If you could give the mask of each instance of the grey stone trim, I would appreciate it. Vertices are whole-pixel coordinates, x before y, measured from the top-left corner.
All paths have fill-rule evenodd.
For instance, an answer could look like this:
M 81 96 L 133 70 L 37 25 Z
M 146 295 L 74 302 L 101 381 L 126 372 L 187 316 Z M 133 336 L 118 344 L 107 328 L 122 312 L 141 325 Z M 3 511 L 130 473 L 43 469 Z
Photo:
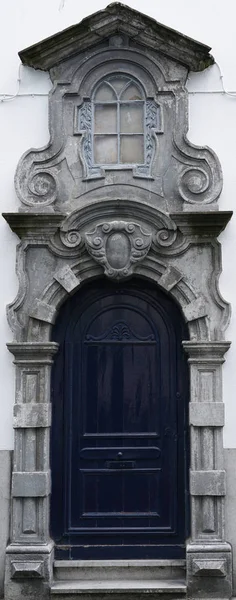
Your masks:
M 2 215 L 13 231 L 17 234 L 20 239 L 24 238 L 36 240 L 37 239 L 39 243 L 42 238 L 49 238 L 56 233 L 66 215 L 63 213 L 57 213 L 53 214 L 49 208 L 49 212 L 25 213 L 2 213 Z
M 210 600 L 214 598 L 230 599 L 232 595 L 232 553 L 228 544 L 222 545 L 216 545 L 211 547 L 203 546 L 187 547 L 187 561 L 188 587 L 191 592 L 190 597 L 196 599 L 203 599 Z
M 147 204 L 157 206 L 156 198 L 158 194 L 158 206 L 164 212 L 217 210 L 217 201 L 222 188 L 222 175 L 219 162 L 211 149 L 193 146 L 186 137 L 187 123 L 187 93 L 184 87 L 187 75 L 187 67 L 176 61 L 168 61 L 166 53 L 158 52 L 156 56 L 153 47 L 149 55 L 143 45 L 139 30 L 138 39 L 129 38 L 128 43 L 120 47 L 109 47 L 108 36 L 99 41 L 97 48 L 86 47 L 86 55 L 79 51 L 64 63 L 57 64 L 51 71 L 51 76 L 55 81 L 55 86 L 50 97 L 50 144 L 38 154 L 37 149 L 26 153 L 19 164 L 15 180 L 17 193 L 26 211 L 33 209 L 38 212 L 48 211 L 69 213 L 81 204 L 78 198 L 83 198 L 82 203 L 88 203 L 97 197 L 112 197 L 110 186 L 115 185 L 117 198 L 142 196 Z M 101 186 L 101 179 L 85 178 L 86 148 L 82 142 L 83 132 L 74 131 L 71 145 L 67 143 L 67 133 L 70 129 L 75 111 L 84 98 L 90 98 L 96 83 L 119 69 L 136 78 L 143 86 L 147 98 L 154 98 L 163 116 L 161 131 L 153 151 L 154 155 L 149 168 L 150 176 L 147 195 L 145 194 L 146 182 L 140 175 L 144 175 L 139 166 L 139 177 L 135 176 L 135 169 L 126 169 L 125 178 L 123 169 L 113 169 L 111 164 L 103 173 L 104 186 Z M 172 127 L 168 118 L 168 111 L 173 114 Z M 170 148 L 170 154 L 166 153 L 167 143 Z M 95 176 L 100 169 L 95 168 Z M 151 40 L 148 33 L 146 41 Z
M 35 580 L 34 586 L 41 581 L 44 587 L 34 591 L 36 595 L 46 597 L 45 578 L 48 582 L 52 574 L 53 546 L 49 541 L 49 497 L 51 486 L 51 480 L 49 468 L 49 430 L 51 419 L 50 388 L 50 372 L 54 354 L 58 351 L 58 345 L 54 342 L 22 342 L 18 343 L 14 342 L 7 346 L 14 355 L 16 367 L 16 403 L 14 409 L 15 445 L 12 480 L 12 520 L 11 543 L 7 550 L 7 560 L 5 578 L 5 595 L 11 599 L 14 591 L 15 600 L 28 595 L 28 589 L 25 582 L 30 578 Z M 11 563 L 15 561 L 15 554 L 19 554 L 17 561 L 17 568 L 13 573 Z M 38 552 L 47 553 L 47 558 L 43 562 Z M 35 564 L 43 563 L 42 569 Z
M 1 450 L 0 453 L 0 513 L 1 517 L 0 538 L 0 598 L 3 598 L 4 594 L 4 581 L 5 559 L 6 546 L 7 546 L 9 540 L 10 528 L 11 500 L 11 482 L 12 460 L 12 456 L 13 452 L 9 450 Z
M 177 299 L 183 311 L 189 306 L 188 318 L 193 318 L 197 328 L 189 330 L 200 337 L 198 341 L 186 341 L 182 343 L 188 355 L 191 373 L 191 397 L 190 420 L 192 414 L 191 435 L 191 481 L 192 525 L 191 530 L 192 542 L 197 542 L 199 551 L 207 542 L 211 542 L 211 549 L 207 556 L 219 547 L 220 540 L 224 540 L 224 524 L 223 501 L 225 492 L 222 459 L 222 410 L 221 369 L 225 353 L 229 347 L 229 343 L 224 341 L 202 341 L 200 323 L 203 319 L 204 297 L 199 294 L 197 298 L 194 288 L 190 285 L 181 267 L 181 258 L 176 260 L 174 252 L 175 244 L 179 244 L 176 232 L 171 223 L 166 220 L 164 229 L 161 220 L 157 236 L 153 233 L 154 244 L 136 272 L 157 281 Z M 58 345 L 52 342 L 15 342 L 9 345 L 9 349 L 14 355 L 17 369 L 16 378 L 16 402 L 15 415 L 18 415 L 14 464 L 13 489 L 16 484 L 16 496 L 13 496 L 13 525 L 12 544 L 9 548 L 9 556 L 13 555 L 14 543 L 19 543 L 23 556 L 26 548 L 30 548 L 34 538 L 39 543 L 50 538 L 48 525 L 49 511 L 48 497 L 39 494 L 49 493 L 49 446 L 47 411 L 42 405 L 49 406 L 50 396 L 50 368 Z M 75 261 L 74 252 L 81 253 L 81 240 L 88 229 L 95 212 L 94 207 L 90 214 L 76 211 L 68 223 L 68 231 L 76 232 L 71 236 L 66 233 L 66 225 L 61 237 L 60 266 L 56 272 L 60 277 L 55 278 L 55 271 L 50 272 L 51 282 L 42 292 L 43 302 L 55 311 L 70 291 L 60 282 L 61 264 L 62 256 L 66 260 L 64 272 L 76 277 L 76 288 L 78 284 L 78 269 L 83 281 L 100 272 L 95 270 L 92 261 L 83 250 L 78 266 L 71 268 L 68 262 L 68 251 Z M 37 335 L 41 335 L 41 331 L 50 332 L 51 322 L 39 321 Z M 40 422 L 45 433 L 39 447 L 36 442 L 37 426 Z M 148 224 L 142 219 L 142 227 L 153 232 L 153 216 L 151 209 Z M 191 577 L 199 577 L 191 574 L 192 564 L 187 558 L 189 590 L 193 585 Z M 173 267 L 166 259 L 172 253 L 179 268 Z M 35 488 L 35 478 L 42 474 L 45 483 L 43 489 L 38 481 Z M 36 464 L 39 459 L 44 470 L 39 474 L 36 470 Z M 181 253 L 185 253 L 188 247 L 184 242 L 181 248 Z M 81 226 L 81 234 L 75 224 L 77 218 Z M 126 210 L 131 211 L 130 203 L 126 202 Z M 127 217 L 121 213 L 122 221 Z M 25 464 L 20 463 L 23 455 Z M 59 250 L 58 242 L 54 252 Z M 101 217 L 96 222 L 104 222 Z M 207 579 L 201 576 L 201 582 Z M 148 214 L 147 207 L 143 209 Z M 227 570 L 230 564 L 227 560 Z M 159 233 L 164 230 L 165 235 Z M 196 553 L 197 560 L 200 553 Z
M 32 560 L 32 556 L 29 555 L 33 554 L 37 554 L 37 560 L 41 559 L 41 555 L 51 555 L 52 552 L 54 547 L 54 542 L 50 539 L 48 543 L 40 544 L 35 545 L 33 541 L 32 544 L 28 545 L 24 545 L 23 542 L 21 545 L 12 543 L 6 549 L 6 554 L 11 554 L 16 555 L 18 561 L 19 555 L 26 554 L 28 555 L 29 560 Z
M 189 410 L 189 424 L 198 427 L 209 427 L 213 426 L 218 427 L 222 427 L 224 424 L 224 407 L 223 403 L 209 402 L 197 402 L 195 403 L 190 403 Z
M 69 293 L 73 292 L 79 285 L 81 281 L 81 279 L 75 275 L 69 265 L 67 265 L 69 264 L 65 265 L 59 270 L 55 273 L 54 278 L 54 279 L 60 283 L 65 290 Z
M 50 472 L 13 472 L 12 477 L 12 496 L 15 497 L 33 497 L 31 498 L 49 496 L 51 489 L 51 481 Z
M 224 414 L 222 398 L 222 365 L 225 360 L 224 356 L 230 346 L 229 342 L 221 341 L 210 341 L 204 343 L 191 341 L 182 343 L 189 357 L 191 387 L 190 418 L 191 453 L 190 490 L 191 498 L 191 540 L 187 547 L 187 576 L 189 593 L 194 598 L 230 598 L 232 591 L 232 556 L 229 545 L 224 542 L 224 498 L 226 491 L 225 475 L 223 459 L 223 441 L 222 430 Z
M 173 267 L 169 267 L 161 277 L 158 283 L 168 291 L 171 291 L 183 277 L 183 274 L 175 268 Z
M 184 341 L 183 346 L 186 352 L 189 356 L 188 362 L 195 364 L 207 364 L 208 362 L 212 364 L 222 364 L 225 360 L 224 356 L 229 348 L 231 343 L 228 341 L 210 341 L 203 342 L 200 340 L 195 342 L 193 341 Z
M 11 543 L 7 549 L 5 579 L 5 600 L 30 600 L 34 597 L 49 600 L 53 560 L 53 544 L 50 539 L 50 447 L 50 369 L 59 345 L 50 341 L 52 326 L 61 305 L 79 286 L 102 275 L 126 278 L 132 274 L 160 285 L 179 305 L 188 324 L 189 340 L 182 343 L 188 357 L 190 376 L 190 442 L 191 464 L 190 482 L 191 528 L 187 554 L 187 585 L 189 598 L 228 599 L 231 593 L 232 549 L 225 543 L 224 522 L 225 476 L 223 458 L 223 441 L 222 366 L 229 343 L 224 341 L 224 332 L 229 320 L 229 306 L 220 295 L 218 281 L 221 270 L 221 251 L 216 239 L 229 220 L 231 213 L 218 211 L 218 200 L 222 187 L 222 173 L 218 159 L 210 148 L 193 146 L 186 137 L 188 108 L 185 84 L 189 68 L 204 68 L 211 60 L 209 49 L 116 2 L 78 25 L 24 51 L 21 55 L 26 64 L 52 70 L 50 74 L 55 83 L 50 98 L 50 142 L 45 148 L 26 152 L 19 163 L 15 179 L 16 190 L 22 206 L 18 214 L 5 214 L 6 221 L 22 240 L 17 251 L 17 271 L 19 286 L 17 297 L 8 309 L 8 319 L 14 333 L 14 342 L 8 345 L 16 366 L 16 404 L 14 410 L 15 444 L 13 467 L 11 523 Z M 161 120 L 157 145 L 153 146 L 148 187 L 143 178 L 134 177 L 133 169 L 104 169 L 104 180 L 84 179 L 84 152 L 81 132 L 73 128 L 74 120 L 85 98 L 89 99 L 99 81 L 121 71 L 141 83 L 147 99 L 155 98 Z M 128 248 L 126 263 L 120 269 L 114 246 L 123 239 L 122 257 Z M 116 228 L 116 239 L 109 234 L 112 223 Z
M 198 213 L 192 212 L 188 214 L 179 212 L 171 212 L 170 217 L 173 219 L 177 226 L 184 236 L 194 237 L 197 236 L 199 241 L 200 237 L 201 238 L 209 239 L 210 237 L 217 238 L 224 229 L 231 218 L 233 213 L 232 211 L 224 211 L 214 212 L 214 220 L 212 217 L 211 212 L 208 213 L 199 211 Z
M 235 475 L 236 455 L 236 448 L 224 448 L 224 465 L 226 472 L 227 490 L 227 494 L 225 500 L 226 505 L 225 516 L 225 536 L 228 541 L 232 546 L 232 550 L 233 556 L 236 556 L 236 517 L 235 519 L 236 509 L 235 501 L 236 493 L 236 479 Z M 236 561 L 233 561 L 233 596 L 236 596 Z
M 17 342 L 12 342 L 7 344 L 8 349 L 14 356 L 14 364 L 19 365 L 31 366 L 34 365 L 51 365 L 53 361 L 53 356 L 58 350 L 58 344 L 55 342 L 23 342 L 15 343 Z
M 34 309 L 29 312 L 29 316 L 35 319 L 49 323 L 53 323 L 55 320 L 56 313 L 55 308 L 40 300 L 36 299 L 34 305 Z
M 52 578 L 53 560 L 54 556 L 52 542 L 43 546 L 28 545 L 28 547 L 23 545 L 15 546 L 8 546 L 6 556 L 5 583 L 5 591 L 4 600 L 31 600 L 34 598 L 38 600 L 45 599 L 49 600 L 49 586 Z
M 202 577 L 209 577 L 213 576 L 224 577 L 227 575 L 227 571 L 226 567 L 227 567 L 226 559 L 213 559 L 209 560 L 205 559 L 200 559 L 196 560 L 193 560 L 193 574 Z
M 197 298 L 197 299 L 193 301 L 189 304 L 187 306 L 183 307 L 183 311 L 186 319 L 188 321 L 192 321 L 202 317 L 206 316 L 208 311 L 207 310 L 206 304 L 204 300 L 204 298 Z
M 194 496 L 224 496 L 226 491 L 225 476 L 225 471 L 215 470 L 209 470 L 207 471 L 190 471 L 190 493 Z
M 31 578 L 43 578 L 44 574 L 44 561 L 11 561 L 11 573 L 12 579 Z
M 35 428 L 50 427 L 51 423 L 51 404 L 41 403 L 37 403 L 36 405 L 31 403 L 25 404 L 15 404 L 13 408 L 13 416 L 14 414 L 13 423 L 13 428 Z
M 101 38 L 113 37 L 119 30 L 119 35 L 124 35 L 124 43 L 127 35 L 134 39 L 138 37 L 139 42 L 151 50 L 155 49 L 183 64 L 194 71 L 202 70 L 215 62 L 210 53 L 209 47 L 159 23 L 145 15 L 120 3 L 112 3 L 103 10 L 84 19 L 79 23 L 26 49 L 22 50 L 19 54 L 23 64 L 42 70 L 48 70 L 57 64 L 77 53 L 79 48 L 81 52 L 94 45 L 101 42 Z

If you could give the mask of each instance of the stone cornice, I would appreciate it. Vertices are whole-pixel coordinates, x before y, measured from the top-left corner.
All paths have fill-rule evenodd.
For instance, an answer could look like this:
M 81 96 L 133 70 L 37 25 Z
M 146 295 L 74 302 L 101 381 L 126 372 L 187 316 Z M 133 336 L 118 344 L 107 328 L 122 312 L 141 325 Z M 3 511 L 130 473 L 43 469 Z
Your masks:
M 18 343 L 16 342 L 12 342 L 7 344 L 8 349 L 15 357 L 14 364 L 23 364 L 27 363 L 32 364 L 52 364 L 53 355 L 57 353 L 59 345 L 55 342 L 22 342 Z
M 183 235 L 188 236 L 211 237 L 217 238 L 219 234 L 223 231 L 231 218 L 233 213 L 232 211 L 211 211 L 207 212 L 184 212 L 172 213 L 169 215 Z
M 190 70 L 195 71 L 201 71 L 215 62 L 209 52 L 211 48 L 186 36 L 123 4 L 118 2 L 114 2 L 101 11 L 95 13 L 76 24 L 34 45 L 19 52 L 20 59 L 24 65 L 47 71 L 58 64 L 114 35 L 124 34 L 147 48 L 158 51 L 170 58 L 180 63 Z
M 231 343 L 228 341 L 204 341 L 206 342 L 183 341 L 182 344 L 185 351 L 189 357 L 188 362 L 200 363 L 205 362 L 212 362 L 219 361 L 220 363 L 224 362 L 224 356 L 230 347 Z
M 232 211 L 210 211 L 208 212 L 186 212 L 170 213 L 170 217 L 184 236 L 212 237 L 215 238 L 223 231 L 231 218 L 233 213 Z M 17 234 L 19 238 L 28 237 L 38 237 L 39 235 L 50 236 L 54 234 L 68 215 L 64 213 L 54 213 L 50 212 L 44 213 L 40 212 L 38 213 L 34 212 L 30 213 L 18 212 L 20 213 L 2 213 L 3 218 L 6 220 L 13 232 Z
M 54 213 L 50 212 L 46 213 L 36 213 L 34 212 L 30 213 L 26 213 L 20 212 L 18 213 L 2 213 L 3 218 L 6 220 L 13 232 L 17 234 L 19 238 L 28 237 L 38 237 L 38 235 L 50 236 L 54 234 L 60 226 L 62 222 L 66 215 L 62 213 Z

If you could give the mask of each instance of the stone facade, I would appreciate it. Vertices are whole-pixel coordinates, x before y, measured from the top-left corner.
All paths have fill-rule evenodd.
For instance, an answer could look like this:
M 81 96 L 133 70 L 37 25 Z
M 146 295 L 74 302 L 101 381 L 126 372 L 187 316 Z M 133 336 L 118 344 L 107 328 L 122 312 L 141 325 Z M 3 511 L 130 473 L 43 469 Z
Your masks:
M 16 190 L 22 204 L 19 213 L 4 215 L 11 228 L 20 237 L 17 256 L 19 290 L 16 300 L 8 309 L 8 318 L 14 334 L 14 343 L 7 344 L 16 364 L 16 400 L 14 411 L 15 445 L 12 478 L 12 531 L 6 559 L 5 600 L 49 597 L 53 570 L 53 544 L 49 534 L 50 469 L 49 451 L 51 415 L 50 406 L 50 372 L 57 346 L 51 339 L 51 330 L 61 303 L 87 281 L 103 275 L 120 280 L 134 274 L 154 282 L 172 296 L 181 308 L 189 330 L 189 341 L 182 340 L 188 358 L 191 378 L 190 401 L 191 467 L 190 471 L 191 535 L 187 543 L 187 584 L 189 598 L 230 598 L 232 590 L 231 546 L 225 541 L 224 522 L 224 498 L 226 493 L 222 433 L 224 418 L 222 398 L 222 363 L 230 344 L 223 338 L 229 317 L 229 307 L 219 294 L 218 281 L 221 270 L 221 253 L 217 238 L 232 215 L 218 210 L 218 198 L 221 192 L 222 178 L 219 162 L 211 149 L 192 146 L 186 136 L 188 125 L 188 102 L 185 84 L 189 69 L 202 69 L 212 62 L 208 48 L 186 38 L 119 4 L 114 4 L 80 24 L 21 53 L 24 64 L 49 70 L 54 83 L 49 104 L 50 143 L 46 148 L 27 152 L 20 161 L 16 176 Z M 152 151 L 143 171 L 139 164 L 113 169 L 111 165 L 99 167 L 92 163 L 88 150 L 93 129 L 82 123 L 81 110 L 88 109 L 94 86 L 115 73 L 134 79 L 142 85 L 146 99 L 155 109 L 156 118 L 147 130 Z M 118 255 L 114 234 L 118 237 L 123 263 Z

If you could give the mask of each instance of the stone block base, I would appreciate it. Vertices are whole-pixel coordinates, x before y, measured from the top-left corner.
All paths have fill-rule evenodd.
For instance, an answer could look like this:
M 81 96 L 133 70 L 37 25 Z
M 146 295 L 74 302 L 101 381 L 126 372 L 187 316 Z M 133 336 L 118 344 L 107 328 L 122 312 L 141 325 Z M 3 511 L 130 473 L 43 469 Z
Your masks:
M 52 544 L 39 547 L 24 547 L 11 546 L 7 547 L 5 577 L 5 591 L 4 600 L 48 600 L 50 596 L 50 586 L 52 579 L 54 553 Z
M 187 548 L 187 597 L 194 599 L 230 599 L 232 596 L 232 554 L 230 544 L 224 543 L 217 545 L 204 545 L 190 544 Z

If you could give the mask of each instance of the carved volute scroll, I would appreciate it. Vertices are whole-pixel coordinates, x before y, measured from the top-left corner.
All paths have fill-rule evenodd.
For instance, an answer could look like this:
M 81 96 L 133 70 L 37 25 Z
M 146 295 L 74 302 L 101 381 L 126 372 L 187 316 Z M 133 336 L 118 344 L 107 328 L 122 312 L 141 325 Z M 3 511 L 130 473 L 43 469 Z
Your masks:
M 49 101 L 50 119 L 50 140 L 47 148 L 27 152 L 20 161 L 16 176 L 16 190 L 25 210 L 70 211 L 85 202 L 89 204 L 94 194 L 100 196 L 101 188 L 105 186 L 109 196 L 115 193 L 117 198 L 142 196 L 148 184 L 149 193 L 145 201 L 163 210 L 173 211 L 210 210 L 216 207 L 222 184 L 221 169 L 217 158 L 211 149 L 192 145 L 186 136 L 188 128 L 187 93 L 185 85 L 189 67 L 202 68 L 212 62 L 208 48 L 191 40 L 184 39 L 175 32 L 176 55 L 173 57 L 173 31 L 168 42 L 168 28 L 154 27 L 154 22 L 124 6 L 115 4 L 100 12 L 100 16 L 88 20 L 88 35 L 99 26 L 99 39 L 95 38 L 84 50 L 84 29 L 78 25 L 68 38 L 63 33 L 58 36 L 58 56 L 49 64 L 45 58 L 47 51 L 47 41 L 20 54 L 23 61 L 31 66 L 41 62 L 41 68 L 49 68 L 54 85 Z M 145 39 L 146 51 L 138 41 L 141 37 L 141 31 L 148 31 L 151 44 Z M 81 51 L 72 51 L 70 39 L 76 39 Z M 102 113 L 107 106 L 107 111 L 102 124 Z M 100 142 L 99 157 L 95 150 Z M 135 25 L 129 28 L 135 14 Z M 60 59 L 61 43 L 64 49 Z M 95 108 L 99 108 L 99 119 Z M 103 95 L 96 91 L 105 90 Z

